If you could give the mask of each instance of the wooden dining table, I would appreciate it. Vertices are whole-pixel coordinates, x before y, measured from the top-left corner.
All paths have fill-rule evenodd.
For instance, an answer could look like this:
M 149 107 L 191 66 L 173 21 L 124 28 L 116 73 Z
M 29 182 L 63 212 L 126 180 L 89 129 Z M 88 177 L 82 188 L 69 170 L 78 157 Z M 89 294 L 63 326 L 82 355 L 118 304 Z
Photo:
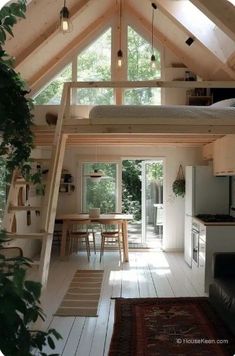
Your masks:
M 60 258 L 63 259 L 66 257 L 66 240 L 67 236 L 68 228 L 70 221 L 83 220 L 89 219 L 93 223 L 98 223 L 102 224 L 102 220 L 107 220 L 111 219 L 114 220 L 121 221 L 122 225 L 123 250 L 123 261 L 128 263 L 129 259 L 128 238 L 128 222 L 134 218 L 131 214 L 124 214 L 120 213 L 114 214 L 102 214 L 98 217 L 90 217 L 89 214 L 83 214 L 74 213 L 70 214 L 58 214 L 55 219 L 62 221 L 62 232 L 60 252 Z

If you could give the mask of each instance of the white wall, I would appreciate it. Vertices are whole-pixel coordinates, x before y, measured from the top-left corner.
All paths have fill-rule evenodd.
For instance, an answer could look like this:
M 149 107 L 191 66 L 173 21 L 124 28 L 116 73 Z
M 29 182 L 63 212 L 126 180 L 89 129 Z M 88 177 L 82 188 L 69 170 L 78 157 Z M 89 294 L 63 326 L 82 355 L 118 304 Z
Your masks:
M 176 177 L 180 163 L 184 168 L 186 165 L 205 164 L 205 163 L 202 159 L 201 148 L 166 147 L 102 147 L 98 146 L 99 155 L 98 159 L 108 154 L 110 158 L 114 157 L 115 159 L 120 158 L 163 158 L 165 163 L 165 188 L 164 192 L 165 214 L 166 223 L 165 227 L 164 246 L 165 250 L 183 250 L 184 221 L 184 198 L 175 196 L 172 191 L 172 184 Z M 72 148 L 66 152 L 64 163 L 63 167 L 69 170 L 75 180 L 75 192 L 69 195 L 64 193 L 59 193 L 58 212 L 62 213 L 79 211 L 79 194 L 78 194 L 81 182 L 78 167 L 79 161 L 82 161 L 84 156 L 90 156 L 96 158 L 96 147 L 82 147 L 80 148 Z

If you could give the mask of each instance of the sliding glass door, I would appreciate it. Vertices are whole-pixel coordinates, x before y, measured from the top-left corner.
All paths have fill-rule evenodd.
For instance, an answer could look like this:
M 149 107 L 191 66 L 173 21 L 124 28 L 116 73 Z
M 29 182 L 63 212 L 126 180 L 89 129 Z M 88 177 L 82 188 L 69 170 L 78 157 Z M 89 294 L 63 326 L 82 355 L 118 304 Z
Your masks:
M 129 244 L 133 247 L 148 247 L 161 248 L 163 233 L 163 214 L 164 210 L 163 205 L 163 160 L 151 160 L 142 159 L 138 160 L 123 160 L 122 177 L 122 208 L 123 212 L 133 214 L 133 220 L 129 224 Z

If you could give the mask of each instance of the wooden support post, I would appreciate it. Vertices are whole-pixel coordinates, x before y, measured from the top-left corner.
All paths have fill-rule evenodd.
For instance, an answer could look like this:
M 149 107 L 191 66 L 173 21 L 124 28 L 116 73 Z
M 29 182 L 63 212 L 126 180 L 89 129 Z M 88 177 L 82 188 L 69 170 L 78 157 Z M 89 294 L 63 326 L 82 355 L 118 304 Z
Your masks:
M 46 287 L 48 276 L 50 264 L 51 248 L 52 246 L 53 234 L 48 234 L 46 232 L 42 240 L 42 244 L 40 257 L 39 274 L 39 280 L 44 288 Z

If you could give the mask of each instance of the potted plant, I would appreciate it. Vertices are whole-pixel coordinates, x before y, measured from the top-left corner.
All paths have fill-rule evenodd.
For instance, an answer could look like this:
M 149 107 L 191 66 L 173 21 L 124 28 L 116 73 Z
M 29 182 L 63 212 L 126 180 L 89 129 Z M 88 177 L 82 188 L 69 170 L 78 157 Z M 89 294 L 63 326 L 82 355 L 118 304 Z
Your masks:
M 179 168 L 176 179 L 173 183 L 172 186 L 173 191 L 176 196 L 179 196 L 184 197 L 185 193 L 185 179 L 184 177 L 182 165 L 180 165 Z
M 54 329 L 50 329 L 46 332 L 32 329 L 32 325 L 39 318 L 44 319 L 44 315 L 40 305 L 41 284 L 34 281 L 26 280 L 26 269 L 30 267 L 31 263 L 29 259 L 20 256 L 16 257 L 5 257 L 4 253 L 7 249 L 2 248 L 2 243 L 6 242 L 7 238 L 4 232 L 1 232 L 0 237 L 0 349 L 5 356 L 32 356 L 36 354 L 43 356 L 47 355 L 43 351 L 43 347 L 47 345 L 52 349 L 55 349 L 55 342 L 53 341 L 62 337 Z
M 14 168 L 19 167 L 23 174 L 30 171 L 29 159 L 33 143 L 32 122 L 33 116 L 31 112 L 32 106 L 32 101 L 26 96 L 29 92 L 26 87 L 26 85 L 19 74 L 13 69 L 13 59 L 7 54 L 3 48 L 8 34 L 13 35 L 12 28 L 19 18 L 24 18 L 26 9 L 26 0 L 20 0 L 16 3 L 12 3 L 8 6 L 4 6 L 0 11 L 0 130 L 1 134 L 0 155 L 5 157 L 7 170 L 11 173 Z
M 6 258 L 2 253 L 0 256 L 0 349 L 4 356 L 29 356 L 37 354 L 43 356 L 47 355 L 43 351 L 43 347 L 48 344 L 53 349 L 55 348 L 54 339 L 59 339 L 60 335 L 53 329 L 47 331 L 33 330 L 32 325 L 39 318 L 44 318 L 43 312 L 40 306 L 41 284 L 37 282 L 26 280 L 26 269 L 30 267 L 31 260 L 21 257 Z M 18 168 L 26 177 L 30 175 L 30 171 L 31 167 L 29 158 L 33 147 L 32 118 L 32 101 L 27 97 L 28 91 L 25 84 L 18 73 L 13 69 L 13 59 L 9 57 L 2 47 L 4 44 L 8 33 L 13 36 L 12 29 L 18 18 L 23 18 L 26 10 L 26 0 L 20 0 L 16 3 L 13 3 L 0 9 L 0 130 L 1 134 L 0 141 L 0 156 L 4 157 L 6 164 L 6 169 L 8 174 L 12 173 L 13 169 Z M 0 229 L 0 247 L 6 240 L 6 235 L 4 231 Z M 39 181 L 40 175 L 37 171 L 35 177 L 30 178 Z

